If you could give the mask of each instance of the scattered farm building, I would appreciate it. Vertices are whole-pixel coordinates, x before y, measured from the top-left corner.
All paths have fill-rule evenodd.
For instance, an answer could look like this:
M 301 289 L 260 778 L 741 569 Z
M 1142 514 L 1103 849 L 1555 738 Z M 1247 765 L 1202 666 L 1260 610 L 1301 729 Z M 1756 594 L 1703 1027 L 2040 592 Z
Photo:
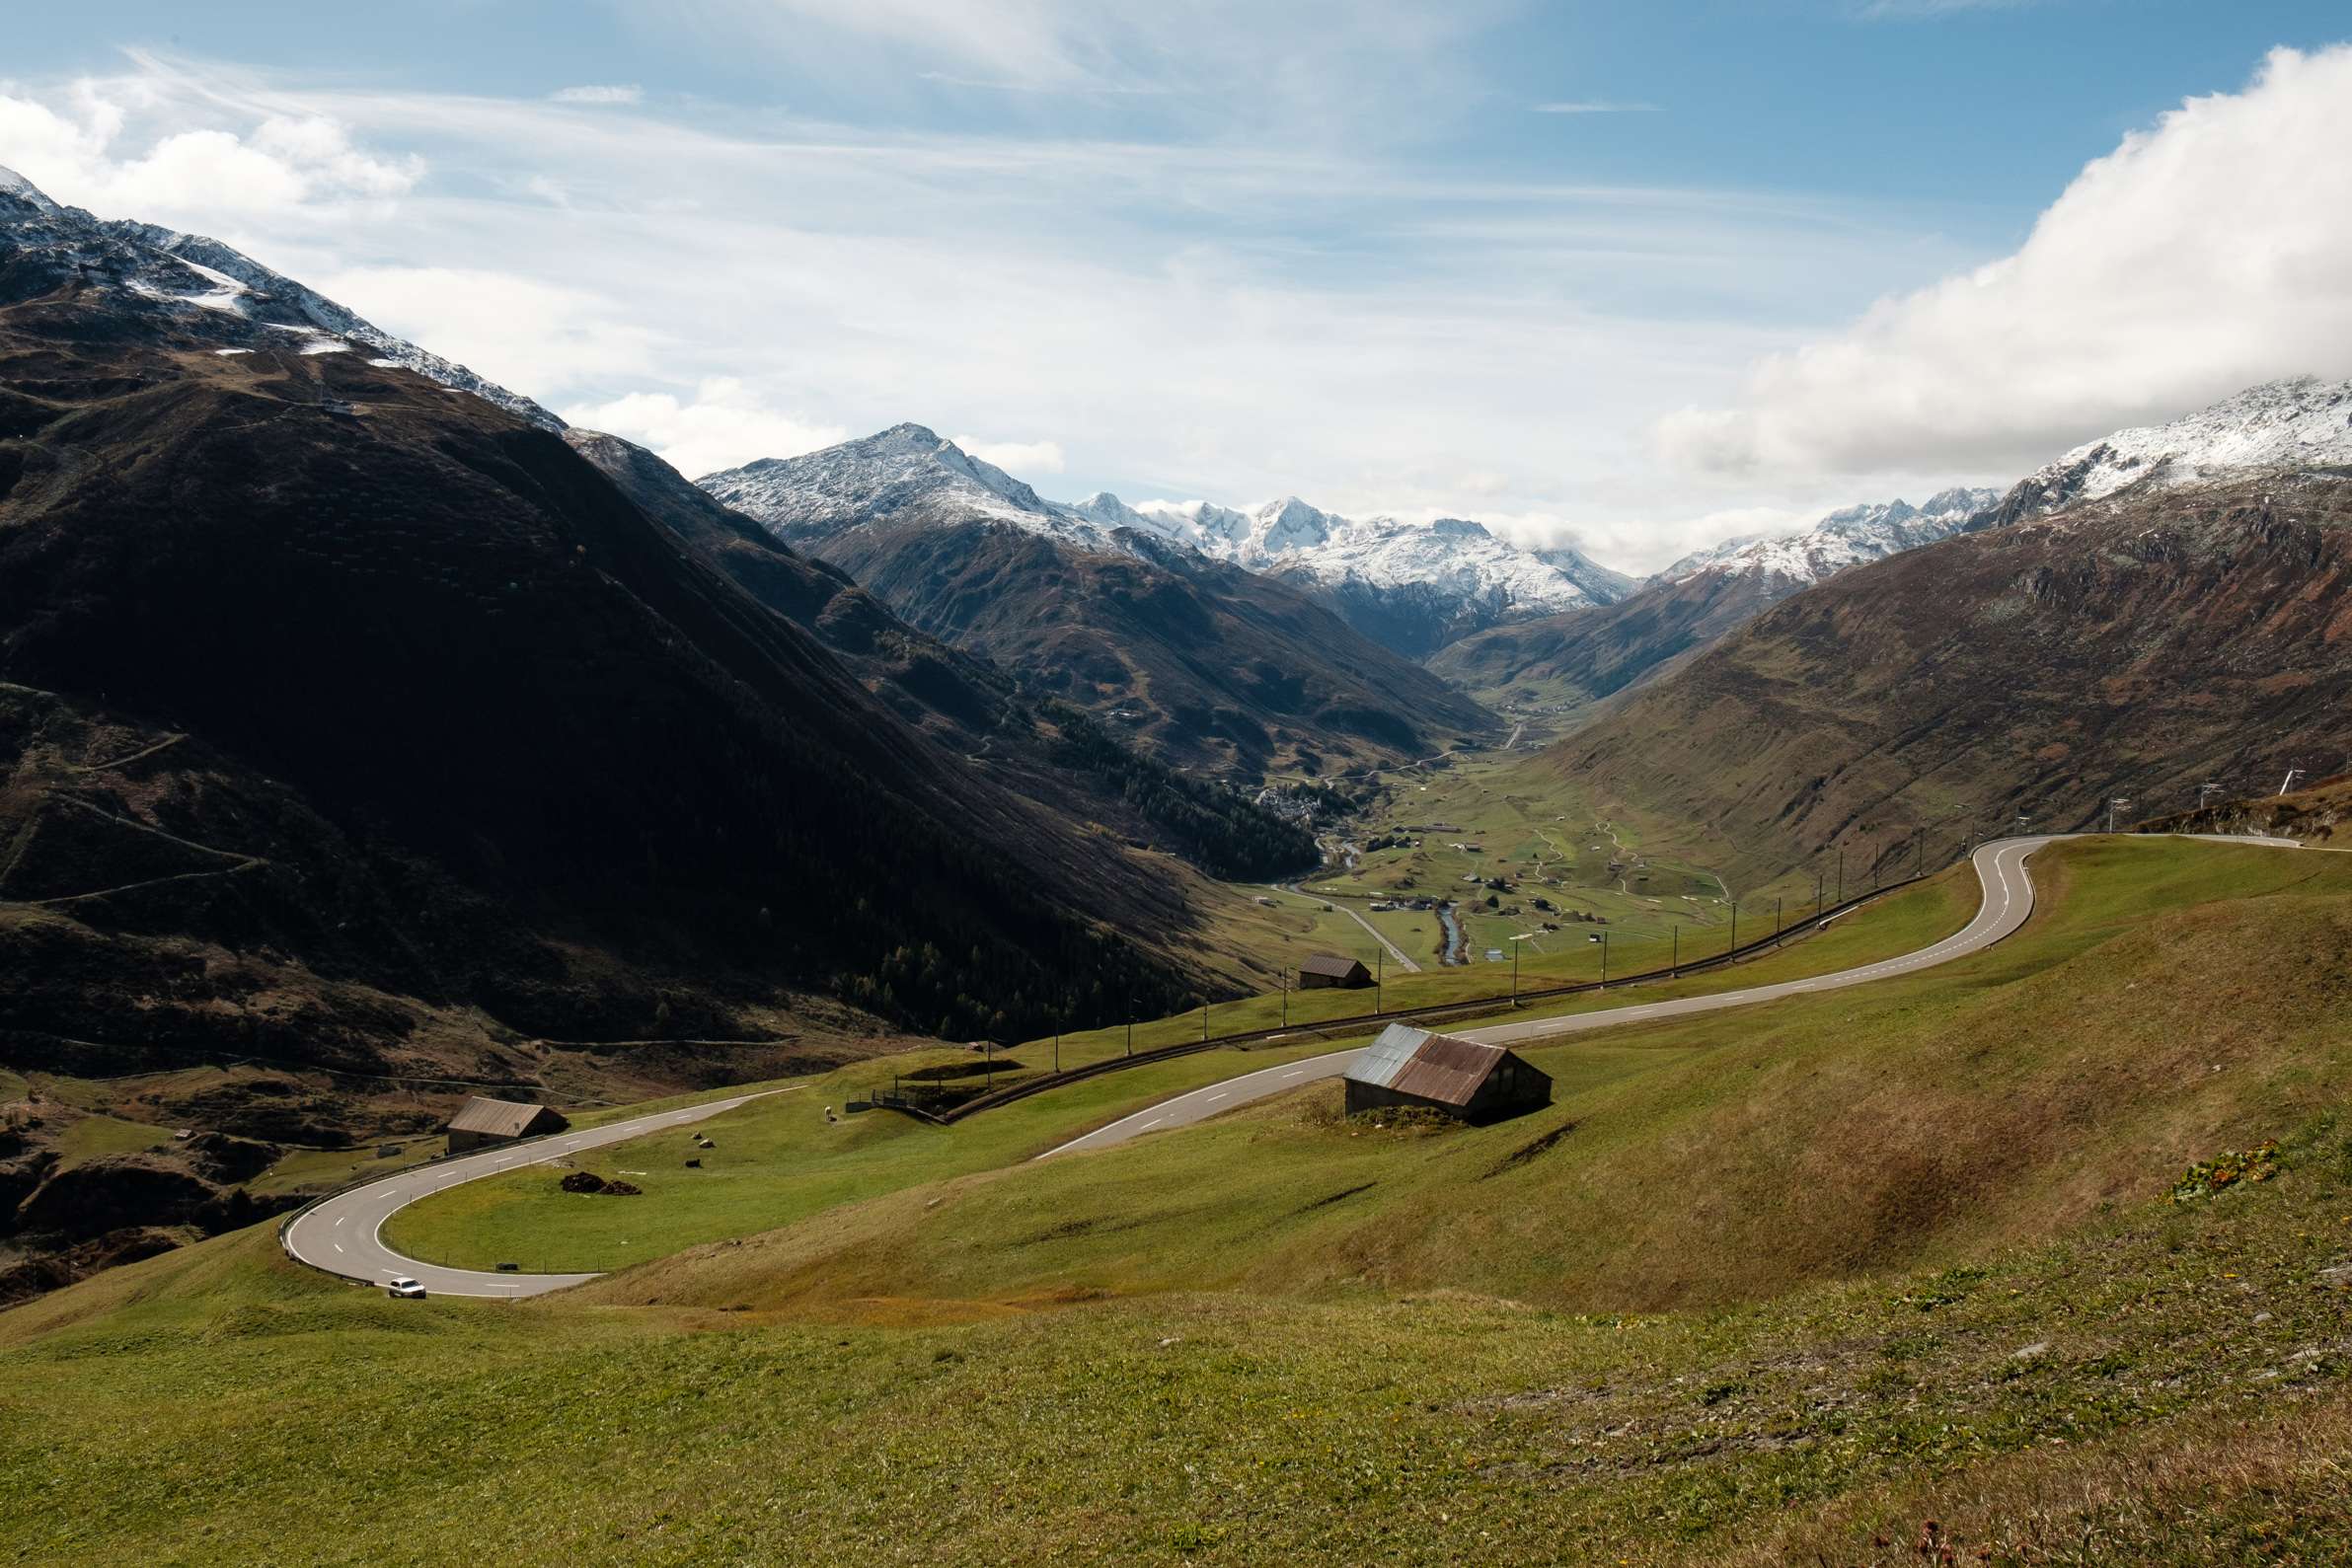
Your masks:
M 1552 1080 L 1507 1049 L 1401 1024 L 1391 1024 L 1344 1071 L 1345 1110 L 1349 1114 L 1394 1107 L 1434 1109 L 1470 1122 L 1495 1121 L 1549 1105 Z
M 1357 989 L 1370 986 L 1374 980 L 1368 968 L 1358 960 L 1338 955 L 1319 954 L 1304 961 L 1299 967 L 1299 985 L 1301 990 L 1332 988 Z
M 548 1106 L 475 1096 L 467 1098 L 446 1125 L 449 1152 L 454 1154 L 543 1134 L 564 1132 L 569 1126 L 568 1120 Z

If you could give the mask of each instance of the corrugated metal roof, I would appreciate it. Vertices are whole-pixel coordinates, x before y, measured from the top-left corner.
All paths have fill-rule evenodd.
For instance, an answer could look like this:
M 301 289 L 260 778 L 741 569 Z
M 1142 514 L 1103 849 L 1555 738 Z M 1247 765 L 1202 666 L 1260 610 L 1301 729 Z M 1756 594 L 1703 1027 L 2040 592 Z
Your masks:
M 463 1103 L 447 1124 L 446 1130 L 517 1138 L 527 1131 L 533 1121 L 549 1110 L 546 1106 L 475 1096 Z
M 1507 1049 L 1393 1023 L 1343 1072 L 1347 1079 L 1445 1104 L 1466 1106 L 1508 1053 Z
M 1318 954 L 1303 960 L 1299 967 L 1302 973 L 1311 973 L 1339 978 L 1349 978 L 1358 973 L 1368 972 L 1358 960 L 1339 955 Z

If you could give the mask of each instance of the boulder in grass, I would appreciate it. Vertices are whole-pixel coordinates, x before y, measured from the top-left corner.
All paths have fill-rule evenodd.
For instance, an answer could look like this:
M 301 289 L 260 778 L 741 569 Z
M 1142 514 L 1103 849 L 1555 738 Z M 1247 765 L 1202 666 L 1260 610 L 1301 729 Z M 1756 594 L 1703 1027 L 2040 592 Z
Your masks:
M 560 1189 L 570 1193 L 592 1194 L 608 1191 L 608 1185 L 604 1179 L 591 1172 L 583 1170 L 575 1170 L 561 1178 Z
M 625 1196 L 640 1195 L 642 1191 L 640 1187 L 624 1179 L 614 1179 L 603 1186 L 602 1190 L 605 1195 L 616 1196 Z

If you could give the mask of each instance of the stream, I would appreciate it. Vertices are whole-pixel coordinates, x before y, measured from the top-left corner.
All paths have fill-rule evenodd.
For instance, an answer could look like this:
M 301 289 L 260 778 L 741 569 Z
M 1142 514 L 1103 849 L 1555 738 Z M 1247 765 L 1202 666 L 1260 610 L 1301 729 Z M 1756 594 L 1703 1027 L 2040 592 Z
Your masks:
M 1447 902 L 1436 906 L 1444 933 L 1440 963 L 1447 965 L 1459 965 L 1467 962 L 1467 940 L 1458 911 L 1458 904 Z

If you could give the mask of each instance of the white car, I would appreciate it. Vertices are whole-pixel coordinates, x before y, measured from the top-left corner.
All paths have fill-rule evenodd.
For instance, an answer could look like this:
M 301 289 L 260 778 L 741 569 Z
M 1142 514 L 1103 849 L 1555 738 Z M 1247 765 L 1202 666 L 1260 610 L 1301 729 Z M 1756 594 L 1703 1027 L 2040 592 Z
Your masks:
M 426 1298 L 427 1293 L 424 1287 L 415 1279 L 403 1276 L 396 1276 L 387 1281 L 387 1296 L 396 1299 L 421 1300 Z

